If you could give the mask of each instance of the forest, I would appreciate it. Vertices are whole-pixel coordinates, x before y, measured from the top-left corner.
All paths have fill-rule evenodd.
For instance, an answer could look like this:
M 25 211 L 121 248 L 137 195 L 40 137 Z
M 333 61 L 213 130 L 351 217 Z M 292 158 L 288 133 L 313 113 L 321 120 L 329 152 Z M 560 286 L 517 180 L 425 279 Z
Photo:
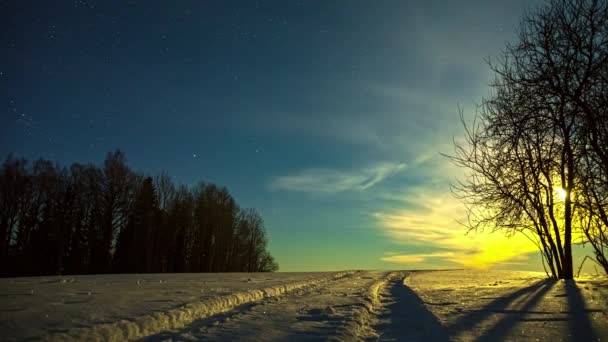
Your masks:
M 227 189 L 211 183 L 201 182 L 191 187 L 175 184 L 167 173 L 163 172 L 153 177 L 134 172 L 127 164 L 125 154 L 119 150 L 108 153 L 101 166 L 75 163 L 66 167 L 42 158 L 32 162 L 9 155 L 3 163 L 0 173 L 0 275 L 5 276 L 117 273 L 209 272 L 266 272 L 278 270 L 278 265 L 267 249 L 267 238 L 262 217 L 255 209 L 240 208 Z

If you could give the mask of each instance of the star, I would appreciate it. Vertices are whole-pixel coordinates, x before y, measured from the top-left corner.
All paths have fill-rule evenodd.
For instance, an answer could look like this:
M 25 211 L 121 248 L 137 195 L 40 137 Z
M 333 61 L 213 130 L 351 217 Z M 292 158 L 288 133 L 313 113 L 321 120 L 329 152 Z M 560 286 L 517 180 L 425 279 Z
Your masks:
M 193 153 L 192 156 L 192 158 L 197 158 L 197 154 L 195 153 Z

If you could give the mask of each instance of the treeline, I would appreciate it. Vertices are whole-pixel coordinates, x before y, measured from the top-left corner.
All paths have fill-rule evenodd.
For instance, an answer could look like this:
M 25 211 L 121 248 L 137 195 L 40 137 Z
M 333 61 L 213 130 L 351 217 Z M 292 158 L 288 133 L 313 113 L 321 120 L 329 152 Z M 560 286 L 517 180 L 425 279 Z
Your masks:
M 42 158 L 32 163 L 9 155 L 2 166 L 0 177 L 0 275 L 7 276 L 69 274 L 175 272 L 261 272 L 278 270 L 278 265 L 267 250 L 267 240 L 262 218 L 254 209 L 241 209 L 225 187 L 202 182 L 192 188 L 175 184 L 165 172 L 153 178 L 133 172 L 127 165 L 124 153 L 117 150 L 108 154 L 102 166 L 73 163 L 68 169 Z

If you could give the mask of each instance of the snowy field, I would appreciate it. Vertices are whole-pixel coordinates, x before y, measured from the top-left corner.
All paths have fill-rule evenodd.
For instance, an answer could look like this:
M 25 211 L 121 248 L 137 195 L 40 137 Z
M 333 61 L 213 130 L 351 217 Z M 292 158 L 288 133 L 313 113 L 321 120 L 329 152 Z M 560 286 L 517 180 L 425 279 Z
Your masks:
M 544 274 L 526 272 L 490 271 L 465 271 L 419 272 L 353 271 L 330 273 L 265 273 L 112 275 L 16 278 L 0 279 L 0 335 L 2 341 L 53 340 L 223 341 L 323 341 L 327 340 L 408 341 L 494 341 L 498 340 L 525 341 L 587 341 L 608 340 L 608 278 L 587 276 L 572 282 L 546 280 Z
M 483 272 L 475 271 L 444 271 L 428 273 L 416 273 L 405 279 L 405 284 L 414 291 L 425 305 L 429 319 L 427 325 L 442 329 L 454 341 L 608 341 L 608 277 L 599 277 L 583 276 L 575 281 L 551 281 L 542 273 L 502 271 Z

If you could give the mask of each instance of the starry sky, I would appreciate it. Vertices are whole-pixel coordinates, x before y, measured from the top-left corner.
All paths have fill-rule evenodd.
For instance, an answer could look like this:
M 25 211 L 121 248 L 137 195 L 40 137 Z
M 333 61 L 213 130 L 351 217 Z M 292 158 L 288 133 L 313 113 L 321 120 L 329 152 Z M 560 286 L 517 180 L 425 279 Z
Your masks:
M 519 17 L 536 2 L 523 0 L 504 1 L 298 0 L 254 1 L 134 1 L 36 1 L 0 1 L 0 155 L 11 153 L 31 159 L 42 157 L 67 165 L 74 161 L 100 163 L 108 151 L 119 148 L 125 151 L 130 166 L 137 171 L 153 175 L 165 169 L 178 182 L 192 185 L 203 179 L 227 186 L 241 206 L 257 208 L 265 220 L 271 251 L 284 271 L 328 270 L 362 268 L 435 268 L 494 265 L 526 268 L 535 248 L 515 239 L 505 249 L 502 235 L 466 236 L 456 221 L 465 213 L 449 193 L 449 184 L 462 173 L 439 154 L 453 152 L 452 141 L 460 136 L 458 105 L 470 116 L 483 96 L 487 96 L 492 75 L 484 59 L 499 55 L 506 42 L 514 39 Z

